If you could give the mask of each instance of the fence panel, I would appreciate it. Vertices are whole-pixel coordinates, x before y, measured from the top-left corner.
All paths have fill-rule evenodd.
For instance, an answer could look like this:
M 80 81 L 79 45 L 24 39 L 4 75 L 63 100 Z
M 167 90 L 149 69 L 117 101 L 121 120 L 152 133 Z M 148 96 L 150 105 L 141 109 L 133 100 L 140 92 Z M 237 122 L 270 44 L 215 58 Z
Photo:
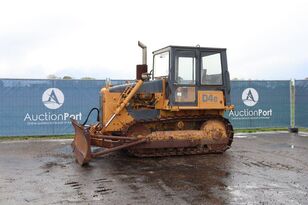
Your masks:
M 235 106 L 235 110 L 226 112 L 225 117 L 229 118 L 229 119 L 235 128 L 253 128 L 288 127 L 290 124 L 290 81 L 231 81 L 231 101 Z
M 304 128 L 308 128 L 308 80 L 296 80 L 295 83 L 295 126 L 297 127 Z
M 80 121 L 85 119 L 87 114 L 92 107 L 98 107 L 99 103 L 99 92 L 101 88 L 105 84 L 105 80 L 14 80 L 11 79 L 7 80 L 0 80 L 0 136 L 12 136 L 45 135 L 71 134 L 73 132 L 69 118 L 73 117 Z
M 26 80 L 0 79 L 0 136 L 54 135 L 73 133 L 72 127 L 69 120 L 71 116 L 79 121 L 83 122 L 91 107 L 99 107 L 99 91 L 105 84 L 105 80 Z M 235 104 L 236 109 L 225 114 L 230 119 L 235 128 L 277 127 L 288 127 L 290 123 L 290 96 L 289 81 L 233 81 L 231 84 L 232 89 L 231 93 L 232 103 Z M 301 81 L 296 81 L 297 87 L 297 95 L 296 106 L 298 107 L 297 112 L 296 125 L 307 126 L 307 120 L 307 97 L 300 95 L 300 89 L 307 91 L 307 83 L 299 87 Z M 126 80 L 111 80 L 112 84 L 123 84 Z M 95 113 L 90 120 L 93 122 L 95 117 Z M 304 116 L 300 115 L 306 113 Z

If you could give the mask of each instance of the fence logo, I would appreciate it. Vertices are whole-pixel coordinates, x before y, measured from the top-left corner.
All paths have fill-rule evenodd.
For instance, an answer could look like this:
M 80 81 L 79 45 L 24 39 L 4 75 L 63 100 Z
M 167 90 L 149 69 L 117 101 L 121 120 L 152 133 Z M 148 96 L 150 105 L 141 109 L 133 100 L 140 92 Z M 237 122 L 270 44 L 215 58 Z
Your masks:
M 34 113 L 26 113 L 26 114 L 23 121 L 27 123 L 27 125 L 53 125 L 51 124 L 59 125 L 70 124 L 70 118 L 72 118 L 80 121 L 82 117 L 82 113 L 81 112 L 75 113 L 70 113 L 66 112 L 62 113 L 57 113 L 55 110 L 54 112 Z M 42 96 L 42 101 L 45 106 L 50 109 L 54 110 L 59 108 L 63 105 L 64 101 L 64 95 L 62 91 L 60 89 L 56 88 L 47 88 L 49 89 L 45 90 Z
M 61 107 L 63 105 L 64 101 L 64 96 L 63 92 L 60 89 L 56 88 L 49 88 L 43 93 L 42 97 L 42 101 L 45 106 L 50 109 L 57 109 Z
M 250 107 L 254 106 L 258 103 L 259 97 L 258 92 L 253 88 L 248 88 L 244 90 L 242 94 L 242 100 L 245 105 Z
M 261 108 L 257 109 L 256 108 L 252 108 L 254 106 L 258 103 L 259 99 L 259 95 L 257 91 L 253 88 L 247 88 L 243 91 L 242 96 L 242 100 L 245 105 L 251 108 L 245 108 L 237 110 L 231 110 L 229 113 L 229 117 L 234 120 L 243 120 L 250 119 L 248 120 L 265 119 L 269 119 L 272 117 L 273 113 L 272 109 L 265 109 L 265 110 Z

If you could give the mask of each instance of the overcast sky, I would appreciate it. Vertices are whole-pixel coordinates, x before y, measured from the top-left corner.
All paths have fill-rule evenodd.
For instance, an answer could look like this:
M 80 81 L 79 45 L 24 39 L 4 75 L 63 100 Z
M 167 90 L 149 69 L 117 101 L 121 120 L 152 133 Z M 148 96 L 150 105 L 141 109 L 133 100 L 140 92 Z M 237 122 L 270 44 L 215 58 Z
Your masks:
M 308 1 L 300 1 L 296 0 L 280 1 L 259 0 L 253 1 L 243 0 L 193 1 L 169 1 L 165 0 L 145 1 L 124 0 L 94 1 L 72 1 L 58 0 L 19 1 L 9 0 L 0 2 L 0 78 L 44 78 L 51 73 L 61 77 L 68 75 L 77 78 L 87 76 L 102 79 L 108 78 L 117 79 L 131 79 L 135 77 L 135 65 L 141 62 L 141 50 L 137 45 L 138 39 L 148 46 L 148 58 L 151 66 L 152 51 L 168 45 L 177 45 L 194 46 L 198 44 L 202 47 L 222 47 L 227 48 L 228 62 L 231 78 L 248 79 L 302 79 L 308 76 Z

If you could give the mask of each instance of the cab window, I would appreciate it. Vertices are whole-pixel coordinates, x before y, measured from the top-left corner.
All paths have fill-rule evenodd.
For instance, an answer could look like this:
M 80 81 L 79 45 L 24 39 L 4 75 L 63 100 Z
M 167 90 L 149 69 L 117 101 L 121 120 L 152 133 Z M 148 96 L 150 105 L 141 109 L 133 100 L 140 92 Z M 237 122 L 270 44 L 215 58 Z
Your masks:
M 154 77 L 156 78 L 160 78 L 168 76 L 169 70 L 169 52 L 163 52 L 165 53 L 156 54 L 154 57 Z
M 196 65 L 196 59 L 193 52 L 179 52 L 177 56 L 176 55 L 175 68 L 175 79 L 178 84 L 185 84 L 187 85 L 196 83 L 196 75 L 195 71 Z
M 206 52 L 208 53 L 201 53 L 202 58 L 201 69 L 201 84 L 206 85 L 221 85 L 222 83 L 222 72 L 221 61 L 221 57 L 220 53 L 210 53 Z

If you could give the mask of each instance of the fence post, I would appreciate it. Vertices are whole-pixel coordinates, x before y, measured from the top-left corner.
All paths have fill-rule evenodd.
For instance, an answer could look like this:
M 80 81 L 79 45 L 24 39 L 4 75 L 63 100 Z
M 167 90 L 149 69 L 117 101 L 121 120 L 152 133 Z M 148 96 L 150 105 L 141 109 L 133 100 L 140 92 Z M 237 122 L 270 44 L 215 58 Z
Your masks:
M 292 79 L 290 81 L 290 125 L 289 129 L 288 129 L 290 133 L 298 133 L 298 128 L 295 127 L 295 108 L 296 110 L 295 105 L 295 91 L 296 93 L 295 85 L 295 81 L 296 80 Z

